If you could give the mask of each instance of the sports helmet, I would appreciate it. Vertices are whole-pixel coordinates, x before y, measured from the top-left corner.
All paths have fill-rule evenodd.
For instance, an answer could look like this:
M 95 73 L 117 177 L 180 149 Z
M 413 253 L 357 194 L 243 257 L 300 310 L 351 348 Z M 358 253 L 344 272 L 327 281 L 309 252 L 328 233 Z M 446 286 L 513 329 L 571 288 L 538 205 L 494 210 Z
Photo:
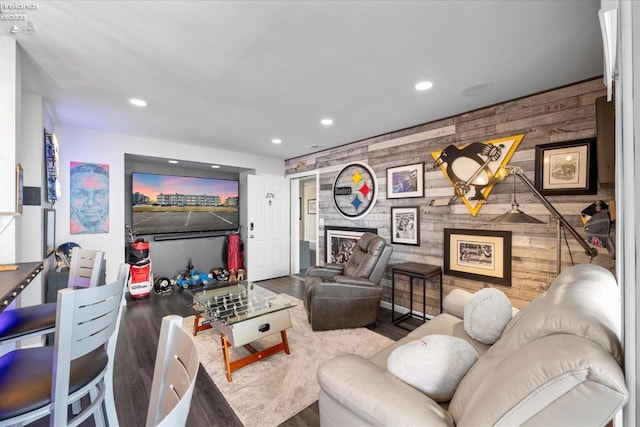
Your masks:
M 169 292 L 172 291 L 171 281 L 167 278 L 165 277 L 161 277 L 154 280 L 154 290 L 156 294 L 164 294 Z

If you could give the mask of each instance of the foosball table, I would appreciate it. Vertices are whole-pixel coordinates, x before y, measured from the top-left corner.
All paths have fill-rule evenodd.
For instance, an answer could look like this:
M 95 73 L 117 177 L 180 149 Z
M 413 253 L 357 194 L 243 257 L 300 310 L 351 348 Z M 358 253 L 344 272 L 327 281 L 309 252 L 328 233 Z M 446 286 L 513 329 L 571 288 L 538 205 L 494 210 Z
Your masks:
M 289 310 L 293 305 L 276 294 L 264 288 L 249 282 L 238 282 L 237 284 L 214 289 L 205 290 L 194 293 L 193 302 L 193 307 L 197 314 L 194 323 L 194 336 L 199 332 L 213 327 L 221 336 L 223 355 L 228 381 L 232 381 L 232 371 L 257 361 L 281 351 L 290 354 L 286 333 L 286 329 L 292 326 Z M 279 332 L 281 336 L 281 342 L 275 345 L 259 351 L 254 348 L 250 343 Z M 243 346 L 251 353 L 247 356 L 231 362 L 229 355 L 229 347 L 238 347 Z

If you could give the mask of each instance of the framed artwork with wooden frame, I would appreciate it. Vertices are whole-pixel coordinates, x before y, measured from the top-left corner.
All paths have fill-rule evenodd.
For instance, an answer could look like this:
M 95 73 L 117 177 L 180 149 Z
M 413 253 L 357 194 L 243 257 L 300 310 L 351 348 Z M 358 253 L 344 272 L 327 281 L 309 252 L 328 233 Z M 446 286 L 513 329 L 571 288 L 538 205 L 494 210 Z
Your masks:
M 424 197 L 424 163 L 417 163 L 415 164 L 400 166 L 387 169 L 387 199 L 403 198 Z
M 511 231 L 478 230 L 466 229 L 450 229 L 444 228 L 444 274 L 469 279 L 511 286 Z
M 391 207 L 391 243 L 396 244 L 401 244 L 419 246 L 420 244 L 419 231 L 420 227 L 419 212 L 420 212 L 419 207 Z
M 326 255 L 325 259 L 327 263 L 343 264 L 347 262 L 351 255 L 360 237 L 366 232 L 377 234 L 377 228 L 371 228 L 349 227 L 329 226 L 325 226 L 325 241 Z
M 597 194 L 597 138 L 584 139 L 539 145 L 535 147 L 535 187 L 542 195 L 570 195 Z

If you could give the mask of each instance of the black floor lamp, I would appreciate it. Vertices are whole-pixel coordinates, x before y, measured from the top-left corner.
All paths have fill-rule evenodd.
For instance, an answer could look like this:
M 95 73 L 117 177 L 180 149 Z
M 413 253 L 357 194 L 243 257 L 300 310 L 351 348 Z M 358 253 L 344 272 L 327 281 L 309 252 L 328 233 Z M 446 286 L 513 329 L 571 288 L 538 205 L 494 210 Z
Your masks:
M 597 255 L 597 250 L 588 244 L 566 220 L 544 196 L 538 191 L 530 180 L 526 176 L 521 168 L 517 167 L 505 166 L 503 168 L 505 172 L 505 176 L 510 175 L 514 175 L 514 190 L 512 206 L 511 210 L 491 220 L 492 223 L 506 223 L 510 224 L 521 223 L 544 223 L 544 222 L 530 216 L 520 210 L 516 200 L 515 181 L 516 177 L 520 179 L 528 189 L 550 213 L 556 221 L 557 227 L 557 274 L 561 273 L 561 232 L 563 226 L 584 249 L 586 254 L 593 258 Z

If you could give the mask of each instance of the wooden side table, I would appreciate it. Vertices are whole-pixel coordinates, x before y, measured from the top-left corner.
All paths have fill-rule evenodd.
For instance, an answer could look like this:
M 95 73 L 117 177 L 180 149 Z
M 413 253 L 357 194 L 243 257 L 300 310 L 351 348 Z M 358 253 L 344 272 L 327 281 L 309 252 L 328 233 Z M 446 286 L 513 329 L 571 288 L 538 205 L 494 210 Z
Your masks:
M 399 324 L 414 316 L 413 311 L 414 278 L 422 280 L 423 288 L 423 310 L 422 321 L 426 323 L 426 281 L 434 277 L 439 276 L 439 282 L 440 311 L 442 312 L 442 300 L 443 296 L 442 283 L 442 268 L 439 266 L 413 262 L 405 262 L 403 263 L 391 265 L 392 279 L 392 288 L 391 292 L 392 302 L 392 324 L 405 328 Z M 408 276 L 410 280 L 410 303 L 409 312 L 402 315 L 396 319 L 395 304 L 395 278 L 396 274 Z

